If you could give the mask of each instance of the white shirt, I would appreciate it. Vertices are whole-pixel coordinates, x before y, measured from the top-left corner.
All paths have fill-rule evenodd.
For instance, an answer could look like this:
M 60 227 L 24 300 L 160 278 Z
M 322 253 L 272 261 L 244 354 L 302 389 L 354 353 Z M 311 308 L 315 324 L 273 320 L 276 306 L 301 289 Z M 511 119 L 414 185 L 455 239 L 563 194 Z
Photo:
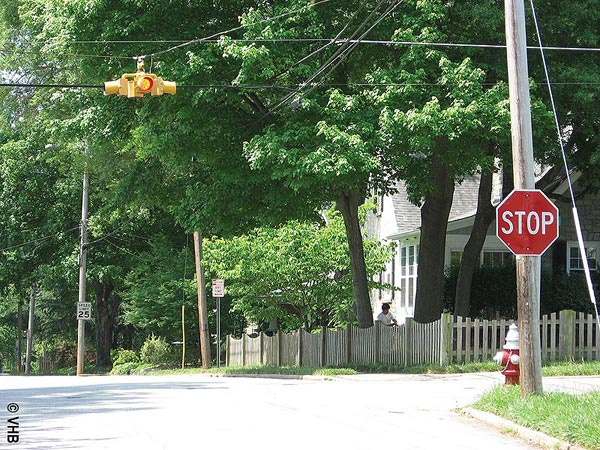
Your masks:
M 388 311 L 387 315 L 382 312 L 377 316 L 377 320 L 378 320 L 387 326 L 391 324 L 394 319 L 394 317 L 392 313 Z

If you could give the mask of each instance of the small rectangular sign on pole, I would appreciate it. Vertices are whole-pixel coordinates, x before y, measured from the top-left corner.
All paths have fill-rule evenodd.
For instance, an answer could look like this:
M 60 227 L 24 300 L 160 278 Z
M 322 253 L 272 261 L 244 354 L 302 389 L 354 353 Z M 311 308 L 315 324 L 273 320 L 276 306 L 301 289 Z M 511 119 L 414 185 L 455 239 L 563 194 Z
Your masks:
M 217 297 L 224 297 L 224 280 L 222 279 L 213 279 L 212 282 L 212 296 L 216 298 Z
M 221 323 L 220 300 L 224 295 L 224 279 L 212 279 L 212 294 L 213 298 L 216 298 L 217 316 L 217 367 L 220 367 L 221 353 L 221 347 L 220 343 L 221 339 L 221 334 L 220 327 Z
M 80 320 L 90 320 L 91 318 L 91 303 L 89 302 L 78 302 L 77 305 L 77 319 Z

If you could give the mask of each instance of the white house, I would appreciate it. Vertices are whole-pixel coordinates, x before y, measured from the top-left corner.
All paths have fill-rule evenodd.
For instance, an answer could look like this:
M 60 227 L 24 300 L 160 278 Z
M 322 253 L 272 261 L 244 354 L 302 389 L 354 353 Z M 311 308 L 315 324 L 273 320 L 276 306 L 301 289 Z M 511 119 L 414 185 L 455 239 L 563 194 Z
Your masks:
M 375 316 L 379 313 L 383 302 L 391 302 L 393 314 L 400 320 L 406 317 L 413 317 L 414 312 L 419 254 L 420 222 L 420 208 L 409 202 L 404 184 L 399 183 L 395 194 L 378 198 L 378 210 L 368 218 L 367 233 L 383 241 L 397 243 L 396 253 L 384 272 L 379 275 L 381 281 L 397 286 L 400 290 L 376 290 L 371 294 L 372 305 Z M 538 178 L 538 185 L 545 185 L 544 192 L 560 208 L 560 237 L 542 257 L 543 268 L 547 270 L 582 270 L 582 262 L 577 243 L 567 182 L 562 178 L 549 182 L 550 171 L 547 171 Z M 447 229 L 445 256 L 445 266 L 460 261 L 465 244 L 469 238 L 477 206 L 479 176 L 472 176 L 456 186 Z M 600 194 L 587 194 L 578 198 L 577 204 L 582 225 L 588 260 L 593 271 L 597 270 L 600 251 Z M 481 264 L 500 265 L 514 257 L 510 251 L 495 235 L 496 226 L 494 221 L 488 229 L 487 236 L 481 254 Z M 492 201 L 496 206 L 501 200 L 501 184 L 495 180 Z M 496 180 L 502 180 L 499 175 Z

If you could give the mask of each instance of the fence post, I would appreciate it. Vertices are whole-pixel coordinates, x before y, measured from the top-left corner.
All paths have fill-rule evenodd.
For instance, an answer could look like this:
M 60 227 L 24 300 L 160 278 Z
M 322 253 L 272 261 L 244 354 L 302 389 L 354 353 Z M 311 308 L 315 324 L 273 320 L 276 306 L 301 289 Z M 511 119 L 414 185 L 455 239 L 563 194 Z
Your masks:
M 449 313 L 443 313 L 440 320 L 440 366 L 446 366 L 452 363 L 452 315 Z
M 381 359 L 380 355 L 381 351 L 381 338 L 380 334 L 382 327 L 381 322 L 377 320 L 374 324 L 375 328 L 375 362 L 376 364 L 380 363 Z
M 414 319 L 407 317 L 405 320 L 405 336 L 404 347 L 405 359 L 405 366 L 408 367 L 412 365 L 413 357 L 413 327 Z
M 321 329 L 322 336 L 322 340 L 320 364 L 321 367 L 325 367 L 327 359 L 327 328 L 323 325 Z
M 259 357 L 260 365 L 265 365 L 265 361 L 264 346 L 264 332 L 261 331 L 259 335 Z
M 242 334 L 241 353 L 241 363 L 242 367 L 246 365 L 245 363 L 246 361 L 246 350 L 245 346 L 246 342 L 246 337 L 245 333 Z
M 303 341 L 302 337 L 304 332 L 303 329 L 299 329 L 298 332 L 298 367 L 302 366 L 302 353 L 303 353 L 302 349 L 303 345 Z
M 282 331 L 278 330 L 276 334 L 277 338 L 277 359 L 276 357 L 277 366 L 279 367 L 281 366 L 282 340 Z
M 575 329 L 575 312 L 572 310 L 564 310 L 559 312 L 559 359 L 564 360 L 574 357 Z
M 226 352 L 225 365 L 227 368 L 230 364 L 230 335 L 227 335 L 226 338 Z
M 348 324 L 345 330 L 346 334 L 346 343 L 347 347 L 346 358 L 346 365 L 349 365 L 352 359 L 352 331 L 351 326 L 352 325 Z

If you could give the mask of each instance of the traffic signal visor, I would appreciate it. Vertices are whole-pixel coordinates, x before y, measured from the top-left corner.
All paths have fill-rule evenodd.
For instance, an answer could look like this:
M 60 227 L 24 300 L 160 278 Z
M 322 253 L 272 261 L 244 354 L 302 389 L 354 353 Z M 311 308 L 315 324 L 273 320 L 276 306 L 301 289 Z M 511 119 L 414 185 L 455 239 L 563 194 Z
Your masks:
M 156 81 L 152 89 L 151 95 L 155 96 L 159 96 L 165 94 L 169 94 L 174 95 L 176 92 L 176 83 L 169 81 L 165 81 L 161 78 L 157 76 Z
M 113 95 L 115 94 L 120 95 L 127 95 L 127 81 L 123 78 L 113 81 L 104 82 L 104 95 Z

